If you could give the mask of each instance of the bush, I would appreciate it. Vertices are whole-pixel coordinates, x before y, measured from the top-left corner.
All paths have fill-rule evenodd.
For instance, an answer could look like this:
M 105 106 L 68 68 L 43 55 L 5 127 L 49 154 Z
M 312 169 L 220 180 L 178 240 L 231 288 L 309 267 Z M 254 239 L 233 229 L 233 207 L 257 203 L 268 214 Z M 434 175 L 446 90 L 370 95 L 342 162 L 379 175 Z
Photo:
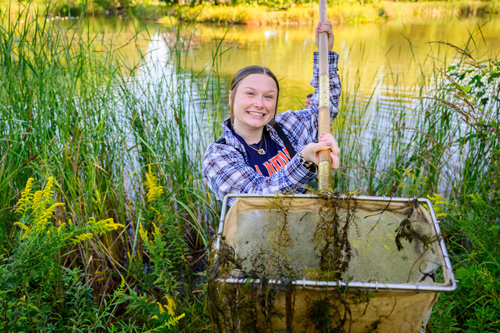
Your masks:
M 459 50 L 463 60 L 449 67 L 444 72 L 447 82 L 434 101 L 449 111 L 458 114 L 463 126 L 460 130 L 458 142 L 458 159 L 463 163 L 456 176 L 460 181 L 460 186 L 454 187 L 448 207 L 448 215 L 442 219 L 446 226 L 450 255 L 454 265 L 456 277 L 459 281 L 457 292 L 442 295 L 434 309 L 431 324 L 437 331 L 469 331 L 473 332 L 498 331 L 500 327 L 499 315 L 500 311 L 500 287 L 497 282 L 500 277 L 500 263 L 497 250 L 500 243 L 500 72 L 500 62 L 493 59 L 478 61 L 465 51 Z
M 71 253 L 74 246 L 95 237 L 124 226 L 116 223 L 111 219 L 97 221 L 93 218 L 86 224 L 76 226 L 71 220 L 64 222 L 53 218 L 56 209 L 61 209 L 65 204 L 54 202 L 53 184 L 54 179 L 49 177 L 43 190 L 32 192 L 35 184 L 33 177 L 29 179 L 15 210 L 19 217 L 19 222 L 13 223 L 17 228 L 13 233 L 13 244 L 9 256 L 4 257 L 0 265 L 0 303 L 4 304 L 3 313 L 8 320 L 1 323 L 0 327 L 8 331 L 21 331 L 36 330 L 41 327 L 45 327 L 49 330 L 56 330 L 68 325 L 71 327 L 77 323 L 82 324 L 88 322 L 96 308 L 93 304 L 92 291 L 89 286 L 82 283 L 83 277 L 78 269 L 70 270 L 62 267 L 62 260 Z M 71 316 L 63 316 L 68 312 Z

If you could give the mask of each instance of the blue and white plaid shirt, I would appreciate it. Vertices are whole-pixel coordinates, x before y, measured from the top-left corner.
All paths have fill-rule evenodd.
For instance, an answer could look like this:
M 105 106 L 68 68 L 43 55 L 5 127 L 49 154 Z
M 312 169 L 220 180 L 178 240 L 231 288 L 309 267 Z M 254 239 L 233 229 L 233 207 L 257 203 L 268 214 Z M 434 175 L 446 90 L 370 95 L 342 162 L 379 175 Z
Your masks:
M 252 167 L 248 165 L 248 159 L 244 147 L 236 138 L 229 127 L 230 119 L 228 118 L 222 123 L 223 133 L 221 137 L 225 139 L 225 144 L 211 143 L 207 149 L 202 162 L 203 166 L 203 176 L 210 189 L 214 192 L 218 200 L 222 200 L 226 194 L 235 193 L 267 194 L 292 191 L 303 192 L 302 186 L 306 186 L 310 180 L 314 178 L 316 174 L 303 166 L 295 155 L 286 166 L 269 177 L 265 177 L 260 174 Z M 319 54 L 314 52 L 313 78 L 310 83 L 315 89 L 310 106 L 298 111 L 287 111 L 276 115 L 275 120 L 281 127 L 296 151 L 300 152 L 304 146 L 312 142 L 317 142 L 318 137 L 319 63 Z M 334 52 L 329 52 L 330 110 L 331 121 L 337 116 L 339 99 L 341 91 L 340 79 L 337 73 L 338 67 L 338 54 Z M 272 138 L 280 147 L 286 147 L 275 130 L 269 123 L 266 128 Z M 231 198 L 228 204 L 232 205 L 235 199 Z

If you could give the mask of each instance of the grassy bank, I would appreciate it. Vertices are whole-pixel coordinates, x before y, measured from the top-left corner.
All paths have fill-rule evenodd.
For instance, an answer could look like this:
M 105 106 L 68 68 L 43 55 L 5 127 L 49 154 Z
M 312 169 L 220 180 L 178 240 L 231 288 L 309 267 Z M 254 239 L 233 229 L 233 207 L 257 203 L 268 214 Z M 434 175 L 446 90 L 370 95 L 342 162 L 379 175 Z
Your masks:
M 329 7 L 327 11 L 329 20 L 336 23 L 363 23 L 402 19 L 410 22 L 414 20 L 488 15 L 498 14 L 500 10 L 500 3 L 492 1 L 484 2 L 479 1 L 425 2 L 395 2 L 381 1 L 367 4 L 345 2 Z M 278 10 L 262 6 L 245 5 L 229 6 L 199 5 L 194 7 L 188 6 L 180 6 L 175 9 L 175 13 L 169 13 L 182 21 L 193 21 L 206 23 L 210 22 L 219 23 L 232 23 L 256 25 L 279 24 L 312 24 L 318 20 L 318 7 L 314 5 L 301 5 L 293 6 L 285 10 Z M 167 22 L 169 18 L 162 18 L 161 22 Z
M 218 213 L 212 197 L 201 182 L 200 161 L 205 146 L 217 137 L 226 104 L 221 99 L 221 83 L 218 75 L 221 41 L 214 41 L 212 66 L 202 73 L 190 73 L 180 54 L 189 50 L 190 37 L 172 28 L 169 43 L 167 64 L 145 65 L 158 55 L 154 50 L 163 47 L 159 37 L 144 31 L 136 32 L 147 36 L 157 47 L 141 51 L 141 61 L 131 65 L 123 60 L 119 50 L 141 44 L 134 38 L 122 45 L 99 39 L 87 30 L 84 20 L 64 28 L 47 18 L 47 11 L 34 20 L 23 10 L 13 22 L 4 17 L 0 32 L 0 217 L 1 221 L 0 254 L 0 328 L 9 331 L 27 331 L 43 329 L 50 331 L 163 331 L 167 330 L 206 331 L 214 329 L 206 310 L 205 251 L 213 235 Z M 398 101 L 405 99 L 405 90 L 396 92 L 389 120 L 377 114 L 355 120 L 358 92 L 343 93 L 339 120 L 335 123 L 342 148 L 341 168 L 335 177 L 335 186 L 344 192 L 372 195 L 429 197 L 437 208 L 459 284 L 457 292 L 440 296 L 429 325 L 436 331 L 464 330 L 494 331 L 499 329 L 498 279 L 500 275 L 497 250 L 500 239 L 500 112 L 499 87 L 500 63 L 494 58 L 478 61 L 463 53 L 452 67 L 438 68 L 430 77 L 423 77 L 417 91 L 426 86 L 434 87 L 433 95 L 421 95 L 415 114 L 405 114 Z M 368 129 L 373 133 L 372 149 L 363 149 L 360 140 Z M 377 133 L 381 121 L 390 121 L 394 126 L 389 133 Z
M 48 3 L 36 1 L 24 3 L 16 3 L 9 1 L 0 1 L 0 10 L 14 17 L 21 11 L 25 11 L 28 3 L 32 10 L 45 11 L 48 6 L 50 15 L 61 17 L 77 17 L 85 14 L 90 17 L 99 16 L 112 17 L 116 16 L 125 17 L 134 17 L 146 20 L 157 20 L 166 24 L 174 24 L 179 21 L 186 22 L 213 23 L 231 23 L 255 25 L 295 24 L 312 24 L 318 20 L 318 8 L 316 3 L 294 4 L 290 3 L 281 7 L 273 2 L 258 4 L 231 4 L 224 2 L 216 6 L 211 0 L 196 4 L 174 4 L 166 2 L 147 0 L 129 1 L 125 0 L 115 1 L 100 1 L 86 2 L 79 0 L 54 0 Z M 408 22 L 424 19 L 433 19 L 454 17 L 485 16 L 500 14 L 500 1 L 467 1 L 463 0 L 418 2 L 366 1 L 355 2 L 347 1 L 337 1 L 328 7 L 329 19 L 336 23 L 363 23 L 402 19 Z

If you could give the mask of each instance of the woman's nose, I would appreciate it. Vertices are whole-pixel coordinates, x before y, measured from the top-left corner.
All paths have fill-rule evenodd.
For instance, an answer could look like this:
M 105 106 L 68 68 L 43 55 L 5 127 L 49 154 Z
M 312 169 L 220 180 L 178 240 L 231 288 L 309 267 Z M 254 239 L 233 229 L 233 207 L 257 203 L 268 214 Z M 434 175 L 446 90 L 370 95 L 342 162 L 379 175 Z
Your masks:
M 260 96 L 256 98 L 254 102 L 254 106 L 257 107 L 261 108 L 263 105 L 263 97 Z

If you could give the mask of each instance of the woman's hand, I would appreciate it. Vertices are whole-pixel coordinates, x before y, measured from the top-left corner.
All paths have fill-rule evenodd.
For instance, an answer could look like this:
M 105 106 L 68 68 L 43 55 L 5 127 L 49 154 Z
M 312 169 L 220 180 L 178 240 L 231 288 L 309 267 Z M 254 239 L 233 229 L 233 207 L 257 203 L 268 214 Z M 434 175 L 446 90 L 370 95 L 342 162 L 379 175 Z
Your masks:
M 329 134 L 322 134 L 319 138 L 319 143 L 310 143 L 302 148 L 302 155 L 306 160 L 315 163 L 317 166 L 319 162 L 319 155 L 320 151 L 325 150 L 330 150 L 331 165 L 332 169 L 338 169 L 340 162 L 339 158 L 340 154 L 340 150 L 337 142 L 333 136 L 333 135 Z
M 319 50 L 319 33 L 326 33 L 328 37 L 328 49 L 329 51 L 333 50 L 334 40 L 334 36 L 332 28 L 332 24 L 329 20 L 324 22 L 319 22 L 316 28 L 315 36 L 317 49 L 318 48 Z

